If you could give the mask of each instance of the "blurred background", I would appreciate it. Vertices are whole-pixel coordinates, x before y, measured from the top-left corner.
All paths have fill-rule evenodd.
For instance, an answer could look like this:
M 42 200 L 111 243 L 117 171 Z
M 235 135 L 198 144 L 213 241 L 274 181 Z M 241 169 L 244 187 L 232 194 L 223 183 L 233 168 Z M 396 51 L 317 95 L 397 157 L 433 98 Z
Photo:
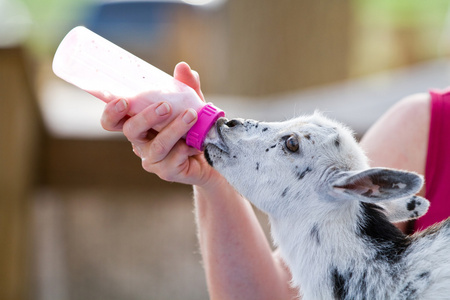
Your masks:
M 0 299 L 84 299 L 208 299 L 207 291 L 196 239 L 191 187 L 163 181 L 143 171 L 129 144 L 121 135 L 103 131 L 99 121 L 103 107 L 102 102 L 57 78 L 51 71 L 52 58 L 60 41 L 72 27 L 83 25 L 171 74 L 176 63 L 183 60 L 200 73 L 204 95 L 232 117 L 253 118 L 266 121 L 287 119 L 318 108 L 354 128 L 358 137 L 391 105 L 405 96 L 433 88 L 445 88 L 450 82 L 450 18 L 448 1 L 396 0 L 207 0 L 161 1 L 35 0 L 0 0 Z M 258 212 L 266 231 L 268 221 Z

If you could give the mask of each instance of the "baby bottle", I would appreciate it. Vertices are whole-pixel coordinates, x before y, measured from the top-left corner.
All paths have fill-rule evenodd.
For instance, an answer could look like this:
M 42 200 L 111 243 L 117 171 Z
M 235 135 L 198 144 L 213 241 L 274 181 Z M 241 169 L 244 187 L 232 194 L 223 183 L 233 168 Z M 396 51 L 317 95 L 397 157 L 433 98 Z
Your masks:
M 173 111 L 171 118 L 153 129 L 159 131 L 177 116 L 188 108 L 196 109 L 198 116 L 198 120 L 187 134 L 185 138 L 188 145 L 201 150 L 205 138 L 219 117 L 224 116 L 224 112 L 210 103 L 204 103 L 193 89 L 169 75 L 107 40 L 84 27 L 80 26 L 71 30 L 62 41 L 55 54 L 53 62 L 53 70 L 56 75 L 68 82 L 84 90 L 105 102 L 123 98 L 127 99 L 129 106 L 129 115 L 133 116 L 151 104 L 164 101 L 170 103 Z

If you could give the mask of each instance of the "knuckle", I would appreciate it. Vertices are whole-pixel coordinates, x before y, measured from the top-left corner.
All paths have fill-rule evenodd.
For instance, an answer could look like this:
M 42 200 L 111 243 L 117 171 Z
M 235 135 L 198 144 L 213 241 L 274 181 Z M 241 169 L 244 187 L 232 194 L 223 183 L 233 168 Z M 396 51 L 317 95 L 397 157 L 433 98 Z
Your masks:
M 112 131 L 113 129 L 111 125 L 111 122 L 110 122 L 108 117 L 107 117 L 104 113 L 101 117 L 100 121 L 102 128 L 108 131 Z
M 154 165 L 149 160 L 144 157 L 145 158 L 142 158 L 141 162 L 142 168 L 146 171 L 151 173 L 155 173 L 154 169 Z
M 156 138 L 150 143 L 149 147 L 149 151 L 153 157 L 160 158 L 160 159 L 166 156 L 168 152 L 167 146 L 165 144 L 161 139 Z
M 146 126 L 149 127 L 153 127 L 156 118 L 155 114 L 153 110 L 145 110 L 142 116 Z
M 161 173 L 157 174 L 162 180 L 169 182 L 173 182 L 175 181 L 175 177 L 173 176 L 174 175 L 166 172 Z
M 140 157 L 142 156 L 141 152 L 142 152 L 136 145 L 132 144 L 132 149 L 134 153 L 136 156 Z
M 130 141 L 134 139 L 134 134 L 135 132 L 134 127 L 132 122 L 125 122 L 122 129 L 123 133 Z
M 168 182 L 173 182 L 176 180 L 176 176 L 169 170 L 167 168 L 157 167 L 156 165 L 147 163 L 143 160 L 142 163 L 143 168 L 148 172 L 155 174 L 161 179 Z

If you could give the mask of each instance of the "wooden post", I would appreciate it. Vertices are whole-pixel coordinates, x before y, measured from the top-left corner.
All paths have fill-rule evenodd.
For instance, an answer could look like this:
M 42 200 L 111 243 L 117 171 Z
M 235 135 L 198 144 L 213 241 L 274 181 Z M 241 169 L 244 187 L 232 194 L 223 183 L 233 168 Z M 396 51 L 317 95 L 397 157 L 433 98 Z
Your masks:
M 34 179 L 35 159 L 38 152 L 37 146 L 41 129 L 37 106 L 27 76 L 29 72 L 24 60 L 24 54 L 21 48 L 0 49 L 0 183 L 0 299 L 25 299 L 28 295 L 28 264 L 27 260 L 28 240 L 27 232 L 28 216 L 28 202 Z

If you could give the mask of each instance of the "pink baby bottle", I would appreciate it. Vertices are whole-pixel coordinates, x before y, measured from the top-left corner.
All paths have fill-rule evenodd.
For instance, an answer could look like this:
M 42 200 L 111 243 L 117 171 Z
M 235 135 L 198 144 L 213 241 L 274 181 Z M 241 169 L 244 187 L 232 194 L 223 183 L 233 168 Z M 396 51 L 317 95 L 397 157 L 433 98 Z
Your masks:
M 59 46 L 55 54 L 53 62 L 53 70 L 56 75 L 68 82 L 84 90 L 105 102 L 121 98 L 127 99 L 130 106 L 130 116 L 133 116 L 151 104 L 164 101 L 172 104 L 173 116 L 154 130 L 159 131 L 177 116 L 188 108 L 194 108 L 198 114 L 198 120 L 185 137 L 187 144 L 201 150 L 206 136 L 219 117 L 224 117 L 224 112 L 210 103 L 204 103 L 193 89 L 169 75 L 107 40 L 84 27 L 80 26 L 73 29 L 68 33 Z

